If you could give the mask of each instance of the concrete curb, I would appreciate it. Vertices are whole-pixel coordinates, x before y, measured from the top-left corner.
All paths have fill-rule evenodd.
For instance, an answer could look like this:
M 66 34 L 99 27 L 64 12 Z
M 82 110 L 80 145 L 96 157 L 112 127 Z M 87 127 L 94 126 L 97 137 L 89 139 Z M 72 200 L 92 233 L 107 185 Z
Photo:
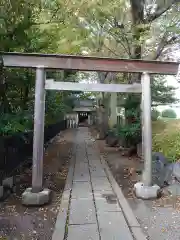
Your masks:
M 66 230 L 66 226 L 68 215 L 69 208 L 69 204 L 71 193 L 73 182 L 73 178 L 75 162 L 74 153 L 74 149 L 72 149 L 70 160 L 68 175 L 67 175 L 65 187 L 63 193 L 61 200 L 60 208 L 57 218 L 54 231 L 53 233 L 52 240 L 63 240 Z
M 129 204 L 123 194 L 121 189 L 114 178 L 110 170 L 108 165 L 102 156 L 100 156 L 101 160 L 101 162 L 104 168 L 110 183 L 111 183 L 113 190 L 117 196 L 120 205 L 122 209 L 122 211 L 130 229 L 135 239 L 136 240 L 147 240 L 147 237 L 143 232 L 140 225 L 137 220 Z

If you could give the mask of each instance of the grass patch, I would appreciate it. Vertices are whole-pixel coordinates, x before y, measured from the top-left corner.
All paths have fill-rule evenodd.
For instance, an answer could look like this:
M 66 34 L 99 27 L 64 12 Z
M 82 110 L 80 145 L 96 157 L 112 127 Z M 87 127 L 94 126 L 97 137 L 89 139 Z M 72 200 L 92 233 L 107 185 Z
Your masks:
M 171 162 L 176 161 L 180 159 L 180 120 L 178 119 L 174 120 L 168 121 L 159 120 L 155 121 L 152 123 L 153 135 L 153 151 L 156 152 L 160 152 L 164 154 Z

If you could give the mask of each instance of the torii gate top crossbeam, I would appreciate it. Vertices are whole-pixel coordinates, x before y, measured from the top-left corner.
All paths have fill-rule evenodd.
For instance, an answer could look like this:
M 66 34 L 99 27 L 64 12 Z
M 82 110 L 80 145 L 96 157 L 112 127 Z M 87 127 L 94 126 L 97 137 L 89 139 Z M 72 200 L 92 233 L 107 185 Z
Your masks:
M 62 55 L 47 54 L 29 53 L 16 53 L 1 53 L 3 64 L 6 67 L 35 68 L 39 66 L 42 66 L 47 69 L 67 69 L 85 71 L 95 71 L 118 72 L 133 72 L 131 73 L 140 72 L 144 72 L 157 74 L 170 75 L 176 75 L 178 71 L 179 63 L 175 62 L 170 62 L 152 61 L 142 60 L 122 59 L 102 58 L 82 56 Z

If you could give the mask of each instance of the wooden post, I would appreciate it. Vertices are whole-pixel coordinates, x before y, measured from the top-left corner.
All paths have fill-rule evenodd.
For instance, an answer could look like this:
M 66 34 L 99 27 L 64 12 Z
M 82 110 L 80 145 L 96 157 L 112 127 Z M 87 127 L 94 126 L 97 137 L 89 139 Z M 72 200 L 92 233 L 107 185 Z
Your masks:
M 34 129 L 33 150 L 33 157 L 32 178 L 32 192 L 37 193 L 43 190 L 43 167 L 44 147 L 44 125 L 45 105 L 45 72 L 44 67 L 41 67 L 41 66 L 36 68 L 36 76 L 35 93 L 35 97 L 34 118 Z

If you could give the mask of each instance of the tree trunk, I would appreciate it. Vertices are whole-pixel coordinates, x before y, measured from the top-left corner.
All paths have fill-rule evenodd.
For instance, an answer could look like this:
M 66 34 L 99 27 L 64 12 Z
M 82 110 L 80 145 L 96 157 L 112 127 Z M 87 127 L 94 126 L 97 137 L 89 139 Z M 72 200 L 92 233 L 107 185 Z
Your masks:
M 106 96 L 105 96 L 103 92 L 102 95 L 101 99 L 100 99 L 98 104 L 99 106 L 99 113 L 98 111 L 99 119 L 99 138 L 101 139 L 105 139 L 108 128 L 108 107 L 109 107 L 107 102 L 108 100 Z M 99 74 L 98 72 L 99 81 L 100 83 L 104 83 L 106 78 L 107 78 L 108 73 L 100 72 Z
M 99 138 L 103 140 L 104 139 L 105 139 L 107 133 L 108 127 L 108 111 L 106 103 L 106 98 L 103 96 L 100 103 L 99 108 Z
M 144 23 L 144 9 L 145 1 L 143 0 L 130 0 L 131 6 L 132 21 L 133 29 L 133 36 L 134 40 L 132 52 L 133 53 L 132 55 L 134 59 L 141 59 L 142 55 L 142 47 L 140 41 L 141 34 L 144 29 L 144 28 L 139 26 Z M 139 76 L 139 74 L 135 74 L 138 76 Z M 136 79 L 137 81 L 140 79 Z M 134 77 L 133 78 L 135 81 Z
M 132 47 L 132 57 L 135 59 L 141 59 L 142 57 L 142 47 L 140 41 L 141 33 L 143 30 L 143 28 L 139 26 L 144 23 L 144 7 L 145 1 L 143 0 L 130 0 L 131 7 L 132 21 L 133 31 L 133 35 L 134 41 Z M 141 102 L 141 96 L 136 94 L 128 94 L 125 105 L 125 110 L 126 124 L 130 126 L 139 122 L 140 120 L 141 112 L 140 108 Z M 130 76 L 129 83 L 138 82 L 142 81 L 141 80 L 141 73 L 137 73 L 133 74 L 130 74 Z M 141 142 L 141 133 L 140 131 L 137 137 Z

